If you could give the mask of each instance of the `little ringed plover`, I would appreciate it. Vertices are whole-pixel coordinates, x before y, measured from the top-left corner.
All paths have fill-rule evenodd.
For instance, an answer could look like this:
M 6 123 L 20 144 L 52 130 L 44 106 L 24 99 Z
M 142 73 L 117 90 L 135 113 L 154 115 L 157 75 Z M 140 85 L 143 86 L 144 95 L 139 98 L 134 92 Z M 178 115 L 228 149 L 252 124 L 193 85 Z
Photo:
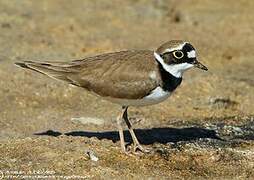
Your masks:
M 167 99 L 177 87 L 181 84 L 183 73 L 194 66 L 203 70 L 209 70 L 197 60 L 196 51 L 192 45 L 188 42 L 177 40 L 173 40 L 162 44 L 156 51 L 146 50 L 132 50 L 108 53 L 86 58 L 79 60 L 75 60 L 68 62 L 41 62 L 27 61 L 14 63 L 23 68 L 29 69 L 46 75 L 52 78 L 63 81 L 68 83 L 85 89 L 111 102 L 121 105 L 122 110 L 117 119 L 119 133 L 122 152 L 126 152 L 122 124 L 123 120 L 126 124 L 133 140 L 134 147 L 134 151 L 138 150 L 145 151 L 145 150 L 140 144 L 134 132 L 128 117 L 127 111 L 129 106 L 145 106 L 159 103 Z

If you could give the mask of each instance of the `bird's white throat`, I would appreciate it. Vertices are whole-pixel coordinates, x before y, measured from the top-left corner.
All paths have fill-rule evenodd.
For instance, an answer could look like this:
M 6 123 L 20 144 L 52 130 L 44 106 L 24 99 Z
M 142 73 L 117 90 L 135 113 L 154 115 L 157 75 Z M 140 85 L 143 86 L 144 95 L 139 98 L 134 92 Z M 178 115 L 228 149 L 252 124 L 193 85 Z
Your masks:
M 154 51 L 154 55 L 157 61 L 159 61 L 159 62 L 165 70 L 174 76 L 178 78 L 182 77 L 184 71 L 185 71 L 193 67 L 194 66 L 193 64 L 185 63 L 176 64 L 170 65 L 166 64 L 161 56 L 155 52 Z

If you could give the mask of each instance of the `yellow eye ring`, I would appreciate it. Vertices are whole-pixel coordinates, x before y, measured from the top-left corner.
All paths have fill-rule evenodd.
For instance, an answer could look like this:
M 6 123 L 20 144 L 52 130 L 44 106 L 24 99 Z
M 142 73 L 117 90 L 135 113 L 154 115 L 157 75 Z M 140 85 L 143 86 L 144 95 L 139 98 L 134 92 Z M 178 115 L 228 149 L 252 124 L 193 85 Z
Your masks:
M 181 51 L 175 51 L 174 50 L 173 55 L 176 59 L 180 59 L 184 57 L 184 53 Z

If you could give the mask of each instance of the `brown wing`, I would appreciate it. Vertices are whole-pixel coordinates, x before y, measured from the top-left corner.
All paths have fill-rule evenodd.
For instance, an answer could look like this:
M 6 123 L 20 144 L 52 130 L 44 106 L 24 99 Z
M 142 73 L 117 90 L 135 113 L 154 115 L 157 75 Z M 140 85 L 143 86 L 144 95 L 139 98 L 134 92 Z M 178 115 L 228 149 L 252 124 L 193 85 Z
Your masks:
M 30 62 L 18 63 L 19 66 L 35 70 L 54 78 L 65 81 L 74 85 L 85 88 L 101 96 L 105 97 L 110 96 L 116 98 L 134 99 L 141 98 L 150 93 L 150 91 L 156 88 L 159 83 L 151 74 L 157 74 L 158 72 L 156 61 L 154 59 L 152 51 L 121 51 L 123 52 L 110 53 L 92 57 L 81 60 L 77 60 L 65 63 L 59 62 L 48 62 L 40 63 Z

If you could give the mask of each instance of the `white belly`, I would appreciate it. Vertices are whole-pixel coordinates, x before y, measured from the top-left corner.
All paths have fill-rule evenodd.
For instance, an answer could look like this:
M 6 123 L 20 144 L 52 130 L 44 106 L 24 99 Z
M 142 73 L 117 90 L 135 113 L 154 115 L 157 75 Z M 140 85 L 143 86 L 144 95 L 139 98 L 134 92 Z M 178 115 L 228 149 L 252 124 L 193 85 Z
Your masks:
M 163 91 L 164 90 L 160 87 L 158 87 L 152 91 L 149 95 L 141 99 L 128 99 L 112 98 L 106 97 L 105 99 L 114 103 L 121 104 L 119 105 L 126 106 L 144 106 L 156 104 L 161 102 L 165 100 L 170 96 L 171 92 Z

